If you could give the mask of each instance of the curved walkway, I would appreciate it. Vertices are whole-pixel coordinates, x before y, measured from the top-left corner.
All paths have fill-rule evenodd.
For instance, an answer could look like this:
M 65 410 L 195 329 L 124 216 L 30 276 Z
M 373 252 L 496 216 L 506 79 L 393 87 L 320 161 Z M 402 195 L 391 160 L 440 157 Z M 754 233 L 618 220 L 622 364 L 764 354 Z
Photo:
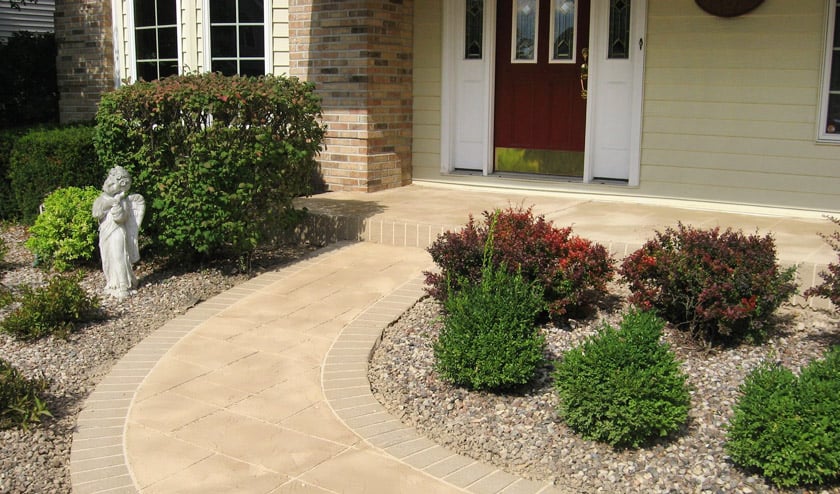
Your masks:
M 95 389 L 79 418 L 71 455 L 72 484 L 75 493 L 229 493 L 448 493 L 452 492 L 503 493 L 558 492 L 551 486 L 525 480 L 456 454 L 421 437 L 388 414 L 372 395 L 366 377 L 368 357 L 383 329 L 423 295 L 421 272 L 432 264 L 425 251 L 366 243 L 335 245 L 297 263 L 257 277 L 210 300 L 166 324 L 130 351 Z
M 366 195 L 334 193 L 303 200 L 301 204 L 316 213 L 305 235 L 318 242 L 366 240 L 360 243 L 339 243 L 284 268 L 260 276 L 207 301 L 161 327 L 123 357 L 88 398 L 78 420 L 71 453 L 71 478 L 75 493 L 389 493 L 560 493 L 562 488 L 519 478 L 456 454 L 420 437 L 386 412 L 372 396 L 366 376 L 367 360 L 383 329 L 422 296 L 421 271 L 433 265 L 424 249 L 442 232 L 464 222 L 468 214 L 513 204 L 537 204 L 536 211 L 559 225 L 574 225 L 576 233 L 605 244 L 619 258 L 641 245 L 657 229 L 675 225 L 678 219 L 689 225 L 733 227 L 748 232 L 773 232 L 782 264 L 797 264 L 801 290 L 819 281 L 818 274 L 836 255 L 815 233 L 833 231 L 832 225 L 819 215 L 767 210 L 723 212 L 718 209 L 686 209 L 667 204 L 643 204 L 518 193 L 413 186 Z

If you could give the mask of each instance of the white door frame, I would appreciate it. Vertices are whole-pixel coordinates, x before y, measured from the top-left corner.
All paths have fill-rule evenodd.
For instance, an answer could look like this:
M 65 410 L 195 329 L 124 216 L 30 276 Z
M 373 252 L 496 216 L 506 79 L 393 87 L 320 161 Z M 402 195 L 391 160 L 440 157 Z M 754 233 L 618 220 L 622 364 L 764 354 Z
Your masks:
M 443 26 L 441 81 L 441 173 L 448 174 L 454 172 L 459 167 L 454 158 L 457 115 L 464 114 L 457 101 L 457 76 L 463 41 L 465 0 L 445 0 L 443 4 Z M 628 167 L 628 186 L 638 186 L 640 173 L 642 106 L 643 98 L 644 42 L 647 0 L 634 0 L 632 12 L 630 43 L 637 56 L 633 57 L 633 89 L 632 114 L 629 118 L 630 147 Z M 494 159 L 493 136 L 495 81 L 496 27 L 496 0 L 485 0 L 483 42 L 485 106 L 476 125 L 483 125 L 481 132 L 485 136 L 483 164 L 475 170 L 487 175 L 493 173 Z M 596 136 L 592 127 L 595 105 L 599 104 L 599 98 L 591 96 L 587 100 L 587 110 L 583 182 L 588 183 L 593 181 L 593 171 L 591 147 Z M 607 0 L 591 0 L 590 38 L 589 42 L 590 50 L 598 45 L 598 16 L 608 12 Z M 589 62 L 589 88 L 597 79 L 598 57 L 592 56 Z M 637 44 L 642 40 L 642 48 Z

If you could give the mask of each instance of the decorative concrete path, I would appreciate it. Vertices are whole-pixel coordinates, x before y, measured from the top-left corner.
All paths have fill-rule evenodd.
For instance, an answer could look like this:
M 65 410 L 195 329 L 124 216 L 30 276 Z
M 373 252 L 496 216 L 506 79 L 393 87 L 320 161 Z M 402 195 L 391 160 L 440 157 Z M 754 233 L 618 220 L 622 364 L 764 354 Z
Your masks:
M 516 203 L 531 206 L 559 226 L 574 225 L 576 233 L 606 244 L 619 258 L 652 236 L 653 230 L 675 225 L 678 219 L 693 226 L 720 226 L 775 234 L 781 262 L 798 265 L 803 288 L 818 281 L 817 273 L 836 257 L 815 232 L 831 232 L 834 226 L 817 215 L 759 210 L 736 213 L 658 205 L 592 201 L 579 198 L 413 186 L 372 194 L 326 194 L 301 203 L 318 214 L 306 235 L 322 242 L 365 240 L 361 243 L 342 242 L 276 271 L 262 275 L 205 302 L 166 324 L 127 353 L 90 395 L 80 415 L 71 453 L 71 477 L 75 493 L 388 493 L 561 493 L 562 488 L 524 480 L 454 453 L 423 438 L 389 415 L 373 397 L 365 374 L 369 355 L 384 328 L 422 296 L 421 271 L 432 266 L 425 248 L 444 230 L 464 223 L 468 214 Z

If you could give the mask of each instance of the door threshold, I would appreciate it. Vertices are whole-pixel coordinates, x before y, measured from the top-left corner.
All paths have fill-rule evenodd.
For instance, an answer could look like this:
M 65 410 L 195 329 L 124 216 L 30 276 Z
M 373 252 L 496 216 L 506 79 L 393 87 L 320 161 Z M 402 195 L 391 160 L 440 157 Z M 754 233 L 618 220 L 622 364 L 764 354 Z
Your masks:
M 567 182 L 572 183 L 583 183 L 583 178 L 574 176 L 552 175 L 539 174 L 515 172 L 494 172 L 489 176 L 506 179 L 515 179 L 533 181 Z

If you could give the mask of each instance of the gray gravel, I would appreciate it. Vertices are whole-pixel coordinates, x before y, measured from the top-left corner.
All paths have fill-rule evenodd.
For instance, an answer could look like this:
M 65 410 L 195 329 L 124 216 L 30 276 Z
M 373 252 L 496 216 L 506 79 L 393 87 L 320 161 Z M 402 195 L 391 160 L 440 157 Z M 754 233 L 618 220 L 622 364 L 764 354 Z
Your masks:
M 27 431 L 17 429 L 0 431 L 0 494 L 15 493 L 67 493 L 71 491 L 69 468 L 70 447 L 76 418 L 86 397 L 119 358 L 151 332 L 191 307 L 267 269 L 274 268 L 299 257 L 312 249 L 287 246 L 260 253 L 254 260 L 253 270 L 245 275 L 232 265 L 216 265 L 190 270 L 168 268 L 148 261 L 142 261 L 134 268 L 142 287 L 121 305 L 111 298 L 101 298 L 106 320 L 86 325 L 65 339 L 50 337 L 31 343 L 20 342 L 0 332 L 0 357 L 10 362 L 28 377 L 46 377 L 50 382 L 47 397 L 47 404 L 55 418 L 46 418 L 41 425 Z M 24 284 L 35 286 L 42 284 L 48 276 L 42 270 L 32 267 L 32 256 L 21 244 L 28 235 L 24 227 L 3 228 L 2 235 L 10 249 L 5 258 L 6 264 L 0 267 L 0 282 L 14 290 Z M 89 269 L 82 284 L 91 293 L 99 294 L 105 279 L 97 269 Z
M 679 357 L 694 389 L 689 424 L 678 436 L 642 449 L 617 451 L 608 446 L 580 439 L 556 417 L 557 400 L 548 368 L 543 369 L 532 387 L 518 393 L 500 394 L 467 391 L 441 381 L 433 369 L 432 344 L 441 328 L 439 303 L 424 298 L 386 330 L 370 364 L 369 376 L 374 393 L 389 411 L 427 437 L 462 454 L 534 480 L 552 481 L 579 493 L 695 493 L 760 493 L 780 491 L 758 476 L 749 474 L 733 466 L 723 451 L 725 428 L 737 397 L 737 388 L 747 374 L 767 357 L 795 369 L 821 355 L 832 344 L 840 344 L 840 321 L 836 315 L 788 305 L 780 309 L 778 329 L 766 344 L 722 350 L 702 348 L 688 341 L 683 333 L 667 328 L 665 337 Z M 587 320 L 571 321 L 564 327 L 547 326 L 542 329 L 548 338 L 548 357 L 554 360 L 595 332 L 604 319 L 616 326 L 624 308 L 618 295 Z M 611 293 L 626 295 L 626 288 L 613 283 Z M 840 492 L 837 486 L 819 492 Z

